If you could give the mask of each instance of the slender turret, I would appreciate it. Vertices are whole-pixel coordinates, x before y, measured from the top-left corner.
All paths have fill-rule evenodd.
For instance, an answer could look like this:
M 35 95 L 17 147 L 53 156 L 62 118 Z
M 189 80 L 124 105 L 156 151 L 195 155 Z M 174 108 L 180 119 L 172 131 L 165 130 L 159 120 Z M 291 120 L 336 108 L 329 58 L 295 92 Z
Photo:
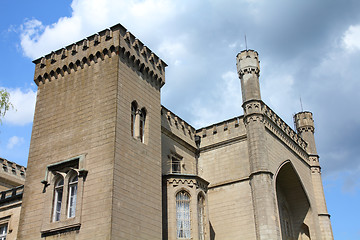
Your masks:
M 294 120 L 296 128 L 301 137 L 307 142 L 307 146 L 306 150 L 309 155 L 309 159 L 311 168 L 311 172 L 312 180 L 315 196 L 319 219 L 320 226 L 322 234 L 322 239 L 333 239 L 332 226 L 331 228 L 330 216 L 328 213 L 325 199 L 321 176 L 321 169 L 319 161 L 319 157 L 317 153 L 314 135 L 315 130 L 313 116 L 311 112 L 305 111 L 297 113 L 294 117 Z
M 259 81 L 259 76 L 260 70 L 258 57 L 258 53 L 253 50 L 244 50 L 237 55 L 237 68 L 241 84 L 244 114 L 244 120 L 248 142 L 248 146 L 250 170 L 250 181 L 254 211 L 256 231 L 256 239 L 280 239 L 280 232 L 278 224 L 278 216 L 276 207 L 273 175 L 269 168 L 269 161 L 266 146 L 266 132 L 264 122 L 264 116 L 262 110 L 263 103 L 261 99 Z

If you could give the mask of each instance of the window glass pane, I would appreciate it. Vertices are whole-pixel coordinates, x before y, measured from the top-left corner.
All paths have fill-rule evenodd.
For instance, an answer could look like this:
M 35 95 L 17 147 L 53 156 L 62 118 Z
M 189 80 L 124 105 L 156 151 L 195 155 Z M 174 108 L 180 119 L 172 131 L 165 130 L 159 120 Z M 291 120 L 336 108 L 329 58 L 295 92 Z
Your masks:
M 6 240 L 7 230 L 7 224 L 4 224 L 0 226 L 0 240 Z
M 77 190 L 77 186 L 78 176 L 74 176 L 70 181 L 69 186 L 69 191 L 68 212 L 68 216 L 69 218 L 75 216 L 76 208 Z
M 141 142 L 144 142 L 144 136 L 145 126 L 146 112 L 143 108 L 141 111 L 140 118 L 140 138 Z
M 191 237 L 190 232 L 191 234 L 190 223 L 190 198 L 188 194 L 184 191 L 180 192 L 176 195 L 176 207 L 177 227 L 177 238 L 184 239 L 188 239 Z
M 135 135 L 135 127 L 136 113 L 137 107 L 135 103 L 133 101 L 131 108 L 131 133 L 134 138 Z
M 180 160 L 173 157 L 172 158 L 172 173 L 181 173 Z
M 54 221 L 58 221 L 60 220 L 61 208 L 62 202 L 63 188 L 61 187 L 56 189 L 55 190 L 54 207 Z
M 205 231 L 205 227 L 204 225 L 205 221 L 204 217 L 205 218 L 204 212 L 205 208 L 205 198 L 201 195 L 199 195 L 198 200 L 198 214 L 199 232 L 199 238 L 200 240 L 204 240 Z
M 61 209 L 63 193 L 63 188 L 64 180 L 63 178 L 59 178 L 55 184 L 54 198 L 53 209 L 54 209 L 53 216 L 53 221 L 59 221 L 60 219 Z

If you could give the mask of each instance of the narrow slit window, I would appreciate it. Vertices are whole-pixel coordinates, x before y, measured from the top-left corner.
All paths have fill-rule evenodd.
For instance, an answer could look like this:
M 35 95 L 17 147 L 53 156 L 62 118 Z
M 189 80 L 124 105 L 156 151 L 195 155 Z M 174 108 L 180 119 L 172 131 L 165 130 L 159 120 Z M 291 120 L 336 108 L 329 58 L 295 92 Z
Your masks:
M 145 126 L 146 114 L 146 110 L 144 109 L 142 109 L 140 115 L 140 138 L 141 142 L 145 143 Z
M 135 101 L 133 103 L 132 101 L 131 108 L 131 136 L 134 137 L 135 137 L 135 127 L 136 117 L 137 105 Z

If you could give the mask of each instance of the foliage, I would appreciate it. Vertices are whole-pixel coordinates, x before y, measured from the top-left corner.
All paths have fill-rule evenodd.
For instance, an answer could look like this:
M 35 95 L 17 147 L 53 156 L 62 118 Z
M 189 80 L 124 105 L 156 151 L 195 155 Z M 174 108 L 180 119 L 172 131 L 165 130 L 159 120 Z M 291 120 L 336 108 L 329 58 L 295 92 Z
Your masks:
M 10 101 L 10 94 L 4 89 L 0 89 L 0 124 L 2 121 L 2 119 L 5 115 L 8 110 L 13 107 L 12 103 Z

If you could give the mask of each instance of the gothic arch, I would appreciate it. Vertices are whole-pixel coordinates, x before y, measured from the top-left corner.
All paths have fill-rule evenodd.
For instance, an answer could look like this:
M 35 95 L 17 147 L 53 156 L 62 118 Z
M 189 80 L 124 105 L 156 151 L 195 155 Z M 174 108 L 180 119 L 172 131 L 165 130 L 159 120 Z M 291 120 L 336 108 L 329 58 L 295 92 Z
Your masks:
M 304 229 L 304 225 L 309 226 L 305 223 L 307 222 L 306 218 L 308 214 L 311 210 L 310 202 L 303 185 L 298 174 L 295 169 L 292 163 L 288 160 L 283 163 L 279 168 L 277 172 L 275 177 L 276 185 L 276 193 L 278 208 L 282 240 L 290 240 L 301 239 Z

